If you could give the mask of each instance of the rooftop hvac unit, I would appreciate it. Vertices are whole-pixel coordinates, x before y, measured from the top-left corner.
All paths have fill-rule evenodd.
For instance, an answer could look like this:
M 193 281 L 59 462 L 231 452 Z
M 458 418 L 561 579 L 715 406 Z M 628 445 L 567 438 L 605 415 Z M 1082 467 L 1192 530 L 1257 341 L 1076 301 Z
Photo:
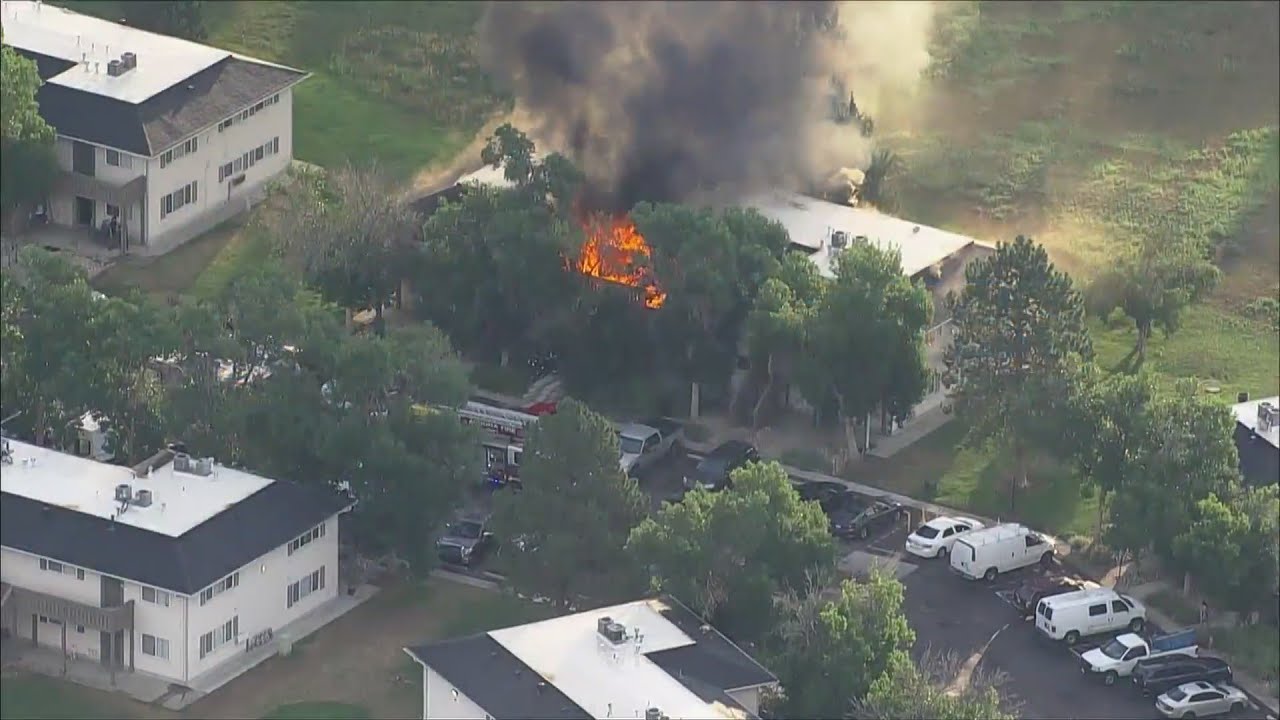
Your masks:
M 8 440 L 4 440 L 0 446 L 0 463 L 7 464 L 13 464 L 13 455 L 11 447 Z
M 119 60 L 112 60 L 108 62 L 108 75 L 112 77 L 119 77 L 125 70 L 122 64 Z
M 211 457 L 199 458 L 195 463 L 193 471 L 196 475 L 205 476 L 209 476 L 212 474 L 214 461 Z
M 124 52 L 120 58 L 125 70 L 136 68 L 137 58 L 136 53 L 130 52 Z
M 118 484 L 115 488 L 115 493 L 114 497 L 117 502 L 130 502 L 132 499 L 132 487 L 128 484 Z
M 614 621 L 611 617 L 606 616 L 598 619 L 597 627 L 599 635 L 610 642 L 612 644 L 617 645 L 626 641 L 627 637 L 626 628 L 621 624 Z
M 645 710 L 645 720 L 669 720 L 669 716 L 664 713 L 658 707 L 651 707 Z
M 149 490 L 137 490 L 133 500 L 133 504 L 139 507 L 148 507 L 152 504 L 153 498 L 153 493 Z
M 843 249 L 849 246 L 849 236 L 847 232 L 843 231 L 833 231 L 831 237 L 831 247 L 835 249 Z
M 1280 423 L 1280 410 L 1269 403 L 1263 402 L 1258 405 L 1256 429 L 1258 433 L 1264 434 L 1269 432 Z
M 175 472 L 184 472 L 188 473 L 192 472 L 192 459 L 190 455 L 185 453 L 178 453 L 174 456 L 172 465 Z

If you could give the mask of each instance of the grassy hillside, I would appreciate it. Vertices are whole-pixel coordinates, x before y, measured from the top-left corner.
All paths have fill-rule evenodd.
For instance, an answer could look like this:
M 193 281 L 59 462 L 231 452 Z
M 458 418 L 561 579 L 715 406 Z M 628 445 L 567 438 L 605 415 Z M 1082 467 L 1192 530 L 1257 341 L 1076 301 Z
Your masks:
M 490 114 L 507 107 L 473 59 L 473 29 L 483 9 L 483 3 L 455 2 L 406 3 L 396 2 L 218 2 L 205 4 L 210 44 L 303 69 L 314 75 L 297 90 L 295 105 L 296 157 L 323 166 L 374 160 L 404 179 L 426 166 L 448 161 L 466 145 Z M 64 3 L 76 10 L 114 19 L 120 17 L 119 3 L 93 0 L 77 2 Z
M 1273 304 L 1280 290 L 1280 251 L 1276 200 L 1280 187 L 1280 72 L 1274 60 L 1280 48 L 1280 7 L 1273 3 L 1149 3 L 947 3 L 935 39 L 933 64 L 913 116 L 885 125 L 904 129 L 887 138 L 906 162 L 896 184 L 901 213 L 993 240 L 1028 234 L 1045 243 L 1055 260 L 1083 283 L 1124 244 L 1146 236 L 1197 238 L 1215 249 L 1227 275 L 1208 305 L 1192 310 L 1179 334 L 1154 340 L 1147 368 L 1167 378 L 1193 377 L 1233 398 L 1235 389 L 1270 394 L 1280 388 L 1276 362 L 1280 350 Z M 1093 326 L 1101 358 L 1114 365 L 1133 345 L 1133 331 L 1116 319 Z

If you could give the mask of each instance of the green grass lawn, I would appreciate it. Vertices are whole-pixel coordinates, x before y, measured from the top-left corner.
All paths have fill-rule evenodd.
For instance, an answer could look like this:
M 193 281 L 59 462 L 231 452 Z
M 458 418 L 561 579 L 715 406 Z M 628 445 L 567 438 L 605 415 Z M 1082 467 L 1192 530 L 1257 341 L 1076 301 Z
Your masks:
M 127 706 L 128 700 L 111 696 L 52 678 L 36 675 L 16 674 L 6 676 L 0 684 L 0 718 L 16 720 L 103 720 L 136 717 Z
M 482 3 L 454 2 L 409 3 L 389 2 L 304 2 L 277 0 L 271 2 L 231 1 L 206 4 L 207 44 L 307 70 L 313 76 L 297 88 L 294 106 L 295 158 L 327 167 L 374 161 L 398 178 L 407 179 L 426 166 L 450 160 L 490 116 L 507 108 L 510 104 L 479 67 L 474 55 L 474 27 L 484 9 Z M 64 3 L 79 11 L 114 19 L 121 17 L 119 2 L 71 1 Z
M 368 711 L 360 706 L 337 702 L 299 702 L 280 706 L 264 716 L 263 720 L 365 720 L 370 717 Z

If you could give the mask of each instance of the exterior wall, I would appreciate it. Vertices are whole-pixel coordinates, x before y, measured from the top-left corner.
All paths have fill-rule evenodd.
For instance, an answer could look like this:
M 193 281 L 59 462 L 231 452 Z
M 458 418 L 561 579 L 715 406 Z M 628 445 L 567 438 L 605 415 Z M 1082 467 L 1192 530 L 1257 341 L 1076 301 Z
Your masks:
M 192 679 L 245 652 L 247 643 L 258 633 L 268 630 L 278 632 L 282 627 L 337 596 L 339 588 L 338 567 L 338 520 L 336 515 L 325 520 L 325 534 L 289 555 L 285 544 L 239 568 L 239 585 L 216 596 L 201 606 L 198 592 L 191 598 L 188 613 L 187 680 Z M 200 658 L 200 637 L 237 616 L 239 633 L 232 642 L 223 645 L 204 657 Z M 313 592 L 289 608 L 287 604 L 288 586 L 321 567 L 325 568 L 325 588 Z
M 429 667 L 424 666 L 423 699 L 423 720 L 492 720 L 485 710 L 465 695 L 458 691 L 441 676 Z
M 148 158 L 121 152 L 121 163 L 130 167 L 112 166 L 106 163 L 107 147 L 93 145 L 95 156 L 95 178 L 112 185 L 122 186 L 137 177 L 146 174 Z M 75 226 L 74 205 L 74 196 L 64 193 L 54 193 L 50 198 L 49 206 L 52 222 L 62 225 Z M 121 208 L 121 218 L 127 225 L 129 243 L 141 242 L 142 236 L 142 222 L 143 210 L 140 203 L 133 203 L 130 207 Z M 59 135 L 56 140 L 55 151 L 58 167 L 65 172 L 73 172 L 72 156 L 75 140 Z M 95 200 L 94 215 L 95 225 L 99 225 L 107 216 L 107 203 Z
M 264 108 L 256 114 L 221 131 L 216 124 L 197 133 L 199 140 L 197 152 L 176 159 L 161 169 L 159 156 L 148 161 L 147 244 L 163 251 L 182 243 L 242 209 L 248 209 L 252 197 L 270 180 L 289 167 L 292 156 L 292 88 L 280 92 L 280 101 Z M 258 162 L 251 168 L 242 171 L 246 181 L 233 187 L 230 177 L 219 183 L 219 168 L 276 137 L 279 137 L 279 152 Z M 193 181 L 198 182 L 196 201 L 161 218 L 161 198 Z
M 725 693 L 741 705 L 749 713 L 751 717 L 759 717 L 759 711 L 761 692 L 761 688 L 756 687 L 730 691 Z

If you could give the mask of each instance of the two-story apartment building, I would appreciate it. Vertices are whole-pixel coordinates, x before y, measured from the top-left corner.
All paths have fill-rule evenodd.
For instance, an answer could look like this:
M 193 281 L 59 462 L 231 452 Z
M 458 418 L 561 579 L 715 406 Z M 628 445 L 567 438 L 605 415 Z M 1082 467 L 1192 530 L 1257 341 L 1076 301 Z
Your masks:
M 46 207 L 50 223 L 96 229 L 115 228 L 119 246 L 146 253 L 164 252 L 247 208 L 260 197 L 267 182 L 288 168 L 292 155 L 292 91 L 307 73 L 169 36 L 152 33 L 30 0 L 4 0 L 0 14 L 6 44 L 36 62 L 42 85 L 37 94 L 40 114 L 57 131 L 57 158 L 61 173 Z
M 185 686 L 265 642 L 285 626 L 337 597 L 338 590 L 338 515 L 352 507 L 348 496 L 313 487 L 273 480 L 167 450 L 132 470 L 5 438 L 0 469 L 0 578 L 3 582 L 0 617 L 10 638 L 60 649 L 74 659 L 97 662 L 116 670 L 141 671 Z

